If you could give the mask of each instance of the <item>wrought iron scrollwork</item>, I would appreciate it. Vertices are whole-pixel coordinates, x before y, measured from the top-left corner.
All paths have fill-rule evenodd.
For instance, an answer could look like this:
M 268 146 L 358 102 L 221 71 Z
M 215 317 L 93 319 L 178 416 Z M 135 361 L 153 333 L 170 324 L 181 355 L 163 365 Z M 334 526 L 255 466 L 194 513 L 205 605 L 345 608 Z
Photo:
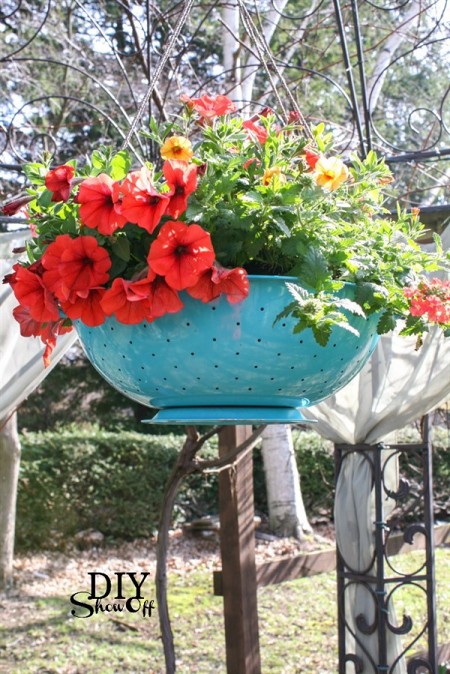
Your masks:
M 397 674 L 399 662 L 404 660 L 409 674 L 428 672 L 437 674 L 436 649 L 436 621 L 434 599 L 434 571 L 432 502 L 428 496 L 431 491 L 431 443 L 427 429 L 424 442 L 414 445 L 336 446 L 337 475 L 345 469 L 345 462 L 360 457 L 370 468 L 372 478 L 367 495 L 367 507 L 373 509 L 373 552 L 371 565 L 367 567 L 364 553 L 363 560 L 364 570 L 353 563 L 350 567 L 345 558 L 348 554 L 340 549 L 340 540 L 338 535 L 338 607 L 340 656 L 339 661 L 339 674 L 345 674 L 347 662 L 358 662 L 359 671 L 378 673 L 383 670 L 389 674 Z M 405 480 L 400 479 L 395 463 L 404 452 L 411 459 L 413 454 L 419 457 L 423 472 L 421 481 L 423 486 L 422 495 L 424 522 L 402 523 L 397 507 L 386 507 L 390 501 L 405 502 L 403 512 L 407 513 L 408 500 L 417 498 Z M 402 570 L 402 557 L 390 557 L 406 544 L 425 549 L 413 570 L 411 562 Z M 404 602 L 412 592 L 423 604 L 422 617 L 413 617 Z M 394 647 L 393 638 L 402 640 Z M 399 611 L 401 615 L 400 620 L 395 616 Z M 393 475 L 398 477 L 396 485 Z M 419 647 L 421 652 L 413 653 Z

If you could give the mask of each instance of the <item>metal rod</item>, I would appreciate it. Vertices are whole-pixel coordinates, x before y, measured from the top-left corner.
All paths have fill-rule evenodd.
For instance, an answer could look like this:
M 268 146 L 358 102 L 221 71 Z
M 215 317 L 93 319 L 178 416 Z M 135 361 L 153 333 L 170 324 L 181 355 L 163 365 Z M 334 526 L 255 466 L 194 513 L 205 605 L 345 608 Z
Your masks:
M 434 527 L 433 505 L 432 452 L 432 447 L 431 426 L 428 414 L 423 419 L 423 427 L 422 432 L 424 443 L 424 451 L 422 457 L 423 464 L 424 502 L 424 521 L 427 534 L 426 539 L 426 559 L 427 579 L 426 584 L 428 628 L 428 658 L 433 672 L 437 672 L 437 645 L 436 622 L 436 595 L 435 572 Z

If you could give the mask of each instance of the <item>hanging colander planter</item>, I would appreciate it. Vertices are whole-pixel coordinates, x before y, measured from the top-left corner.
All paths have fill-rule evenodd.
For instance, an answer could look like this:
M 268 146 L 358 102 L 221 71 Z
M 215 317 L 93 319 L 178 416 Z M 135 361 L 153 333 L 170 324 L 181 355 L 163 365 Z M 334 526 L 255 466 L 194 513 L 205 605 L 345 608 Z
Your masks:
M 151 323 L 144 322 L 136 325 L 125 325 L 109 318 L 100 327 L 90 328 L 79 322 L 75 323 L 78 334 L 89 359 L 104 378 L 125 395 L 145 405 L 160 409 L 152 423 L 288 423 L 302 420 L 300 408 L 318 403 L 345 385 L 359 372 L 377 344 L 376 315 L 366 319 L 351 317 L 351 323 L 360 333 L 360 337 L 341 329 L 333 333 L 326 348 L 318 345 L 309 329 L 296 336 L 292 331 L 294 320 L 289 317 L 274 324 L 274 320 L 291 299 L 285 281 L 295 280 L 283 277 L 250 276 L 250 294 L 244 301 L 231 305 L 222 297 L 205 305 L 184 294 L 182 312 L 164 316 Z

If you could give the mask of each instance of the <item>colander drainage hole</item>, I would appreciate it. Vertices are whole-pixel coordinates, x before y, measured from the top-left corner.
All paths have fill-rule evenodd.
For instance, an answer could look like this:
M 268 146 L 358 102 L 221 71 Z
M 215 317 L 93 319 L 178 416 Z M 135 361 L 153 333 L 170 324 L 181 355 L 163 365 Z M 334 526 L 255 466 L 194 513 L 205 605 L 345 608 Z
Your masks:
M 216 364 L 214 366 L 214 368 L 218 369 L 216 368 L 220 367 Z
M 266 309 L 264 307 L 260 307 L 260 311 L 262 312 Z
M 103 344 L 104 348 L 107 348 L 107 344 L 105 343 Z
M 247 387 L 249 388 L 246 390 L 251 391 L 253 390 L 252 387 Z
M 133 341 L 131 340 L 129 340 L 129 344 L 132 345 L 133 343 Z
M 141 365 L 141 370 L 144 370 L 145 368 L 145 367 Z
M 214 336 L 212 339 L 213 342 L 216 342 L 217 340 Z

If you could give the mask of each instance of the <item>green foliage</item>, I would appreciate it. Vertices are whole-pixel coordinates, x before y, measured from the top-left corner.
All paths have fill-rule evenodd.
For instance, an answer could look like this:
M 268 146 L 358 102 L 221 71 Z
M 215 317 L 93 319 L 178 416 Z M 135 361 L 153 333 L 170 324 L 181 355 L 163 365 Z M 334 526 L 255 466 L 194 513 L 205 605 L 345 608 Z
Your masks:
M 183 437 L 171 435 L 153 436 L 127 431 L 112 433 L 92 427 L 79 430 L 74 427 L 68 427 L 56 433 L 21 433 L 22 460 L 18 494 L 17 537 L 18 549 L 63 548 L 77 532 L 92 528 L 100 531 L 109 539 L 134 539 L 151 535 L 157 528 L 165 484 L 183 442 Z M 317 434 L 302 432 L 296 437 L 295 446 L 305 503 L 310 513 L 318 508 L 331 510 L 333 489 L 333 458 L 328 443 L 324 443 Z M 175 522 L 188 521 L 194 517 L 218 513 L 218 493 L 217 474 L 201 475 L 195 474 L 187 478 L 178 496 L 174 514 Z M 261 451 L 256 449 L 254 457 L 255 510 L 263 515 L 267 515 L 267 500 Z M 210 459 L 217 455 L 216 440 L 212 440 L 201 453 Z
M 166 436 L 161 440 L 130 432 L 114 433 L 99 430 L 81 431 L 68 429 L 57 433 L 25 433 L 21 438 L 23 453 L 18 495 L 17 532 L 18 548 L 27 549 L 39 547 L 48 548 L 58 547 L 80 530 L 95 528 L 108 537 L 128 539 L 151 535 L 157 526 L 164 486 L 174 462 L 180 443 L 180 438 Z

